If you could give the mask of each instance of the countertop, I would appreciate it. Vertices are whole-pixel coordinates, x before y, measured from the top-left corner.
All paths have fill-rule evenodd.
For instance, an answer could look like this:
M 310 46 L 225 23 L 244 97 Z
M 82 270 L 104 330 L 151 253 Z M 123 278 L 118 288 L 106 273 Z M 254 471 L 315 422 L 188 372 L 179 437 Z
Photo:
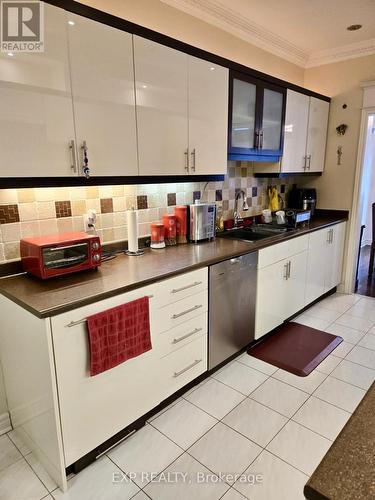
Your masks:
M 375 497 L 375 382 L 369 390 L 315 471 L 306 485 L 304 491 L 305 497 L 309 500 L 353 500 L 367 500 Z
M 301 228 L 271 237 L 254 243 L 217 238 L 211 242 L 203 242 L 199 244 L 188 244 L 156 250 L 147 249 L 144 255 L 139 257 L 129 257 L 120 253 L 115 259 L 103 262 L 98 271 L 90 270 L 44 281 L 29 275 L 21 274 L 0 279 L 0 293 L 40 318 L 44 318 L 56 315 L 154 282 L 202 267 L 211 265 L 221 261 L 255 251 L 280 242 L 347 220 L 348 216 L 348 211 L 318 211 L 317 215 L 312 219 L 308 228 Z

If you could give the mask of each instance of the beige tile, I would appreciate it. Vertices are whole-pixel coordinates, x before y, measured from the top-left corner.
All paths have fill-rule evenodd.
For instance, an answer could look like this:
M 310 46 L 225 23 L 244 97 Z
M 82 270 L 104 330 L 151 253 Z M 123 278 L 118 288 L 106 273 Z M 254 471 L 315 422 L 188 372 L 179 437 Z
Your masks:
M 5 261 L 4 245 L 5 244 L 0 243 L 0 261 Z
M 50 201 L 55 200 L 56 196 L 55 192 L 55 188 L 35 188 L 35 195 L 36 201 L 41 201 L 39 202 L 46 201 Z
M 100 202 L 99 198 L 94 198 L 96 199 L 90 199 L 86 200 L 86 206 L 87 210 L 95 210 L 96 212 L 96 213 L 100 214 L 101 210 Z
M 100 218 L 101 220 L 101 226 L 103 229 L 106 228 L 113 228 L 114 224 L 114 217 L 113 213 L 104 213 L 106 214 L 101 214 Z
M 103 229 L 103 241 L 105 242 L 109 242 L 114 241 L 115 238 L 114 233 L 114 229 L 112 228 L 107 228 Z
M 21 236 L 21 230 L 20 223 L 11 223 L 9 224 L 3 224 L 2 227 L 2 239 L 4 243 L 19 241 Z
M 4 243 L 4 248 L 5 258 L 6 260 L 10 260 L 19 259 L 20 257 L 20 249 L 19 242 L 14 242 L 10 243 Z
M 120 226 L 113 228 L 114 234 L 114 241 L 122 241 L 127 240 L 127 227 L 125 226 Z
M 86 199 L 86 188 L 82 187 L 72 187 L 68 190 L 70 191 L 70 200 L 81 200 Z
M 82 216 L 78 216 L 76 217 L 72 217 L 73 227 L 73 231 L 84 231 L 84 225 L 83 218 Z
M 96 186 L 91 186 L 86 188 L 86 199 L 100 198 L 99 197 L 99 188 Z
M 139 236 L 142 237 L 149 236 L 151 233 L 150 224 L 148 223 L 140 223 L 139 226 Z
M 126 218 L 126 212 L 124 211 L 122 212 L 117 212 L 113 214 L 113 225 L 114 227 L 121 226 L 125 226 L 126 224 L 127 219 Z
M 31 203 L 35 201 L 36 200 L 35 196 L 35 192 L 34 188 L 20 188 L 22 189 L 17 189 L 18 201 L 18 202 L 23 203 Z
M 19 202 L 18 201 L 17 190 L 15 189 L 0 189 L 0 204 L 15 203 Z
M 100 186 L 99 189 L 99 194 L 100 198 L 112 198 L 113 196 L 113 190 L 112 186 Z
M 81 216 L 85 214 L 87 210 L 86 207 L 86 200 L 73 200 L 71 203 L 72 211 L 72 215 L 75 216 Z
M 127 196 L 135 196 L 137 193 L 137 186 L 135 185 L 124 185 L 124 195 Z
M 36 237 L 40 235 L 40 232 L 39 221 L 28 221 L 26 222 L 21 222 L 21 237 L 23 238 L 32 237 Z
M 19 203 L 18 208 L 20 221 L 26 221 L 37 220 L 38 218 L 37 205 L 34 201 L 29 203 Z
M 46 219 L 40 221 L 40 234 L 43 235 L 47 235 L 58 234 L 57 221 L 56 219 Z
M 53 201 L 44 201 L 42 202 L 38 202 L 37 205 L 37 211 L 38 219 L 51 219 L 56 217 L 55 204 Z
M 132 208 L 136 208 L 137 206 L 137 201 L 135 196 L 126 196 L 126 209 L 128 210 Z
M 69 188 L 59 187 L 57 188 L 55 188 L 55 196 L 54 200 L 57 201 L 61 201 L 70 200 L 70 190 Z
M 126 200 L 124 196 L 114 197 L 113 200 L 113 210 L 114 212 L 118 212 L 125 211 L 126 209 Z
M 68 217 L 64 218 L 57 219 L 57 224 L 58 232 L 61 233 L 72 232 L 73 230 L 73 222 L 72 218 Z
M 116 185 L 112 187 L 113 191 L 113 197 L 123 197 L 124 195 L 124 186 L 122 185 Z

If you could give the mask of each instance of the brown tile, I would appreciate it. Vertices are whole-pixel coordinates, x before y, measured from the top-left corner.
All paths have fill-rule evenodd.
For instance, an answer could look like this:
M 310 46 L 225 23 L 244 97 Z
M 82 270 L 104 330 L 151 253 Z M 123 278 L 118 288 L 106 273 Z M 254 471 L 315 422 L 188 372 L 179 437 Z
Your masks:
M 63 201 L 56 201 L 55 203 L 56 217 L 58 218 L 67 217 L 71 217 L 72 215 L 71 206 L 71 202 L 67 200 Z
M 17 204 L 12 204 L 10 205 L 0 205 L 0 224 L 4 224 L 18 222 L 20 221 L 19 215 L 18 206 Z
M 167 204 L 168 206 L 172 206 L 176 205 L 176 193 L 168 193 L 167 196 Z
M 100 199 L 101 211 L 101 213 L 112 213 L 113 211 L 113 199 L 111 198 L 107 198 L 103 199 L 104 198 Z
M 137 208 L 140 209 L 147 209 L 148 207 L 147 199 L 147 195 L 138 195 L 137 198 Z

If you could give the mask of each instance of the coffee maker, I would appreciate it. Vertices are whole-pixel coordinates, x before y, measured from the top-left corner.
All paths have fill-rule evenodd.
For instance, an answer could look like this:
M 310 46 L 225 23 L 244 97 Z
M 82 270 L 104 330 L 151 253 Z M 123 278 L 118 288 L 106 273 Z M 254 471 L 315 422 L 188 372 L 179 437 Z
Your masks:
M 312 216 L 316 207 L 317 201 L 317 193 L 315 188 L 296 188 L 296 185 L 293 185 L 293 187 L 289 193 L 288 202 L 288 207 L 290 208 L 306 210 L 310 210 Z

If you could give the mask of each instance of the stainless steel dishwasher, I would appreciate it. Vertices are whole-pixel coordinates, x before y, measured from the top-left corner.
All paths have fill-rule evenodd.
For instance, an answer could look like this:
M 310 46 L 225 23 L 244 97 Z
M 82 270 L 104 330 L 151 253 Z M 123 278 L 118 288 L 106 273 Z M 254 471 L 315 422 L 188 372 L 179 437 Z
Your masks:
M 221 262 L 209 267 L 209 280 L 209 369 L 213 368 L 240 350 L 254 340 L 255 322 L 255 309 L 257 278 L 257 271 L 258 251 Z

